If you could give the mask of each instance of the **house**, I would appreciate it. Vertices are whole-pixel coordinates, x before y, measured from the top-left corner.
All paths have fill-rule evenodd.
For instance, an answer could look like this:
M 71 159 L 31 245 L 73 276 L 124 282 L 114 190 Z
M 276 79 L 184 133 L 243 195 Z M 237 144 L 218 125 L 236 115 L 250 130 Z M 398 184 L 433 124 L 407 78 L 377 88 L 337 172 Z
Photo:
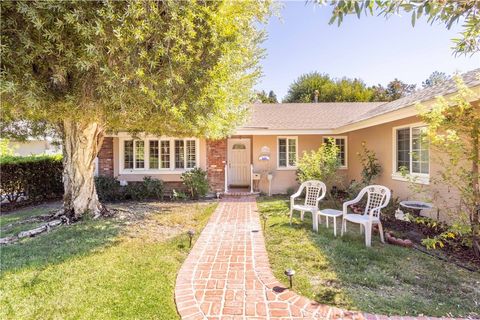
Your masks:
M 200 138 L 184 138 L 145 136 L 135 140 L 125 132 L 106 137 L 99 155 L 99 174 L 113 176 L 126 181 L 141 181 L 145 175 L 161 179 L 172 188 L 179 187 L 181 173 L 193 167 L 200 167 L 207 171 L 212 192 L 224 192 L 234 187 L 247 187 L 251 192 L 260 173 L 259 191 L 269 192 L 269 174 L 271 179 L 271 194 L 284 193 L 297 187 L 295 161 L 306 151 L 318 149 L 327 138 L 333 137 L 340 150 L 341 174 L 345 183 L 360 178 L 361 168 L 357 153 L 361 151 L 363 141 L 375 152 L 384 171 L 376 182 L 392 189 L 399 198 L 414 198 L 407 180 L 399 172 L 399 168 L 405 166 L 420 184 L 429 185 L 432 177 L 439 169 L 432 160 L 431 150 L 419 140 L 424 127 L 418 115 L 416 103 L 420 102 L 427 107 L 433 104 L 437 96 L 451 97 L 457 90 L 454 81 L 450 80 L 438 85 L 418 91 L 406 97 L 390 102 L 359 103 L 355 102 L 271 104 L 254 104 L 250 106 L 251 111 L 249 119 L 230 137 L 220 140 L 208 140 Z M 461 75 L 465 83 L 477 94 L 472 103 L 480 104 L 480 68 Z M 413 158 L 410 151 L 415 151 L 422 156 Z
M 8 148 L 12 150 L 13 154 L 16 156 L 24 156 L 37 155 L 48 154 L 46 155 L 61 154 L 62 152 L 61 145 L 57 143 L 50 137 L 29 137 L 23 141 L 8 141 Z

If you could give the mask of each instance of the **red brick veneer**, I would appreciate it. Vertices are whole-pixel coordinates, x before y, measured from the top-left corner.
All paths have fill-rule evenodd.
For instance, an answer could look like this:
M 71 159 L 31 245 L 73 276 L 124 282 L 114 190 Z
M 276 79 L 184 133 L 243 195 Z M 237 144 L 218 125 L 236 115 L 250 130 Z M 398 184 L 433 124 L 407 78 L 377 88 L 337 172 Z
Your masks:
M 211 190 L 215 192 L 220 192 L 224 191 L 225 175 L 225 167 L 227 155 L 227 139 L 223 139 L 219 140 L 206 140 L 206 165 L 207 175 Z
M 113 177 L 114 173 L 113 152 L 113 137 L 105 137 L 102 145 L 100 150 L 98 154 L 98 174 L 101 176 L 108 176 Z

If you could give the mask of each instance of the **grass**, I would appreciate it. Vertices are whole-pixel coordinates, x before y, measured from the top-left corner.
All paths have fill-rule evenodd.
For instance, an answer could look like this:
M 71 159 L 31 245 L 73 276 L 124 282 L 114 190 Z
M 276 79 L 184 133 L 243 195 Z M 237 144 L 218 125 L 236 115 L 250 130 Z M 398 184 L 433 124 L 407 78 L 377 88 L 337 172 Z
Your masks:
M 471 272 L 411 249 L 380 243 L 378 235 L 373 235 L 372 248 L 366 248 L 358 225 L 349 225 L 347 236 L 334 238 L 331 222 L 330 229 L 325 229 L 324 218 L 317 234 L 312 231 L 311 217 L 307 212 L 303 224 L 299 218 L 299 213 L 296 213 L 293 225 L 289 225 L 288 210 L 288 202 L 282 197 L 263 197 L 258 199 L 259 211 L 270 216 L 265 234 L 268 254 L 275 276 L 286 284 L 287 280 L 283 274 L 285 268 L 293 268 L 297 272 L 294 282 L 294 291 L 319 302 L 348 309 L 388 315 L 468 316 L 475 318 L 480 315 L 480 273 Z M 323 207 L 333 207 L 329 204 L 322 204 Z
M 174 300 L 174 286 L 177 272 L 189 252 L 187 230 L 194 229 L 199 233 L 216 207 L 216 203 L 135 203 L 115 205 L 122 210 L 117 218 L 84 221 L 54 230 L 49 233 L 1 248 L 0 299 L 0 319 L 7 319 L 120 319 L 178 319 Z M 35 214 L 45 214 L 47 209 L 19 211 L 18 215 L 24 218 Z M 0 216 L 0 221 L 5 225 L 5 220 L 12 221 L 17 214 Z

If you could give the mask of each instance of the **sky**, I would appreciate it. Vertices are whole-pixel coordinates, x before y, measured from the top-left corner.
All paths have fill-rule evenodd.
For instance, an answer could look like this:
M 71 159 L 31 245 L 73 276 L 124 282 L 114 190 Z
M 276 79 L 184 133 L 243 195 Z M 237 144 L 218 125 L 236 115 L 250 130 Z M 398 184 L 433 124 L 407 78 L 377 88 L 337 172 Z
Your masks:
M 414 83 L 421 88 L 421 83 L 435 70 L 451 74 L 455 72 L 463 72 L 480 67 L 480 53 L 470 56 L 453 56 L 451 48 L 453 44 L 451 40 L 462 30 L 461 25 L 455 25 L 450 31 L 442 24 L 429 25 L 422 17 L 412 28 L 410 15 L 394 16 L 387 20 L 383 17 L 363 16 L 359 19 L 354 15 L 346 17 L 340 27 L 328 24 L 332 9 L 328 6 L 320 6 L 302 1 L 291 2 L 282 2 L 283 7 L 280 11 L 280 17 L 271 17 L 265 28 L 268 38 L 261 46 L 266 49 L 266 56 L 261 62 L 264 74 L 256 86 L 256 90 L 274 91 L 280 101 L 286 95 L 289 86 L 300 74 L 316 71 L 335 77 L 361 78 L 368 85 L 385 84 L 396 78 L 408 83 Z

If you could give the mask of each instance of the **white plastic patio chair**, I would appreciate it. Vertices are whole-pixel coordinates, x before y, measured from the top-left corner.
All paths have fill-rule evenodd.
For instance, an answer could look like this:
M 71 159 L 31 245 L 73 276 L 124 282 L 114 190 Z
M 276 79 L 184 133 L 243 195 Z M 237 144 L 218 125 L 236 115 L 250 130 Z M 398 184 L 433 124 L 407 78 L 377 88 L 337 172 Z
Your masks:
M 311 180 L 305 182 L 301 184 L 297 192 L 290 197 L 290 225 L 292 222 L 292 216 L 294 210 L 300 211 L 300 215 L 302 222 L 304 219 L 304 213 L 309 212 L 312 214 L 313 228 L 316 232 L 318 228 L 318 205 L 319 201 L 325 197 L 326 193 L 326 186 L 323 182 L 315 180 Z M 302 193 L 305 188 L 306 190 L 305 200 L 304 204 L 295 204 L 295 199 L 299 197 Z
M 347 221 L 354 223 L 360 224 L 360 230 L 361 234 L 365 229 L 365 243 L 367 247 L 371 247 L 371 238 L 372 228 L 374 224 L 378 225 L 381 241 L 384 244 L 384 239 L 383 228 L 380 219 L 381 209 L 387 206 L 391 197 L 391 192 L 387 187 L 379 185 L 371 185 L 362 189 L 356 198 L 350 201 L 343 203 L 343 214 L 341 235 L 348 230 L 346 230 Z M 360 202 L 366 193 L 367 195 L 367 203 L 363 214 L 348 213 L 348 206 Z

